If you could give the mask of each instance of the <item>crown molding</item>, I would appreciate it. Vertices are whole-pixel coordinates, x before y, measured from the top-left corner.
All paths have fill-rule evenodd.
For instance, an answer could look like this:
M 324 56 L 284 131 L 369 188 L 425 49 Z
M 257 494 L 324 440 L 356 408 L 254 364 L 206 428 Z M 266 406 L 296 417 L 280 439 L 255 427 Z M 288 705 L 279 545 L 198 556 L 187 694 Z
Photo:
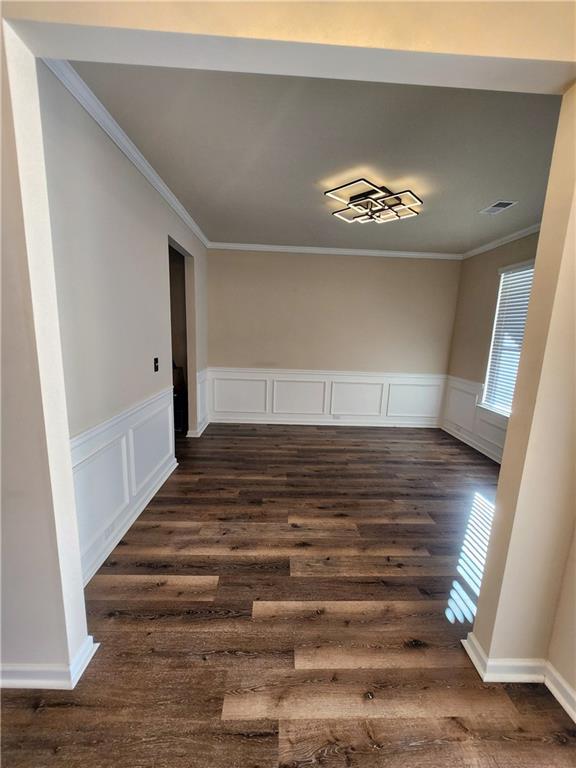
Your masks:
M 326 247 L 298 246 L 287 245 L 283 246 L 278 245 L 210 242 L 209 250 L 257 251 L 256 252 L 291 253 L 322 255 L 361 256 L 393 258 L 450 260 L 462 260 L 462 254 L 434 252 L 421 252 L 363 249 L 330 248 Z
M 210 243 L 199 226 L 174 194 L 99 100 L 67 60 L 41 59 L 45 64 L 81 105 L 163 198 L 179 217 L 207 248 Z
M 494 249 L 498 247 L 536 233 L 540 230 L 541 225 L 540 222 L 536 224 L 485 244 L 467 252 L 462 255 L 462 259 L 467 259 L 472 257 Z
M 123 153 L 143 175 L 184 223 L 208 250 L 224 250 L 311 254 L 319 255 L 366 256 L 373 257 L 446 260 L 460 261 L 537 232 L 540 227 L 540 223 L 464 253 L 422 252 L 383 250 L 377 249 L 358 249 L 260 244 L 211 242 L 197 223 L 132 141 L 67 60 L 42 58 L 45 64 Z

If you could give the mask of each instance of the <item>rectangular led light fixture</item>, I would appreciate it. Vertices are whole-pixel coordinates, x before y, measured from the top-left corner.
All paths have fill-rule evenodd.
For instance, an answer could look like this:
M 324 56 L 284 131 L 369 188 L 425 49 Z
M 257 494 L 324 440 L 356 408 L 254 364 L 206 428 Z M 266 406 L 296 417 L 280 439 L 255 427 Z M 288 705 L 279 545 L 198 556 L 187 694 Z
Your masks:
M 346 207 L 331 213 L 347 223 L 385 223 L 418 216 L 420 213 L 413 208 L 423 205 L 423 201 L 409 189 L 396 193 L 384 186 L 378 186 L 364 178 L 360 178 L 324 192 L 326 195 L 346 205 Z

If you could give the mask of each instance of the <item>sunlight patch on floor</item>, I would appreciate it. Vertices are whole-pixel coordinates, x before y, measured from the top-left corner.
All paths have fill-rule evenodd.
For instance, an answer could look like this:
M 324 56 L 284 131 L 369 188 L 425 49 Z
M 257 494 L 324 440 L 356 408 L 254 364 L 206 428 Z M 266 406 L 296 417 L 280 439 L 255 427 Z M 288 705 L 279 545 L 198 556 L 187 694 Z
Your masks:
M 474 496 L 464 539 L 458 560 L 457 571 L 460 579 L 453 582 L 445 612 L 446 618 L 452 623 L 473 622 L 476 612 L 476 603 L 480 590 L 486 559 L 490 534 L 494 513 L 494 504 L 486 499 L 483 495 L 477 492 Z

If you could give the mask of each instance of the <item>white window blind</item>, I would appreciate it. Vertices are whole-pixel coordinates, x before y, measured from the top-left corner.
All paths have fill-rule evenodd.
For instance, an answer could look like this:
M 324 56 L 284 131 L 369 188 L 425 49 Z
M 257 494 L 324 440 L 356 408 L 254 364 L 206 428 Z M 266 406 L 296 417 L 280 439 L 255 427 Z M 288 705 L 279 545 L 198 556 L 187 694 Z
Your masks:
M 488 408 L 508 416 L 511 412 L 513 398 L 519 362 L 524 336 L 528 307 L 533 280 L 534 264 L 530 262 L 501 270 L 499 293 L 482 404 Z

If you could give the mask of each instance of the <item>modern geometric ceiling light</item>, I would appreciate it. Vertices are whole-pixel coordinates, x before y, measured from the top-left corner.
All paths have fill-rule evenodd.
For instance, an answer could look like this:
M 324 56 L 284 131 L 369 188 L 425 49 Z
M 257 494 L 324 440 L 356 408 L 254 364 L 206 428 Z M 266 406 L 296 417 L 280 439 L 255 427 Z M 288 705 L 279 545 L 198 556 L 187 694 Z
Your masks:
M 360 178 L 324 192 L 326 195 L 346 205 L 346 207 L 331 213 L 347 223 L 385 223 L 413 217 L 420 214 L 415 208 L 422 205 L 423 201 L 410 190 L 395 193 L 383 186 L 378 186 L 363 178 Z

